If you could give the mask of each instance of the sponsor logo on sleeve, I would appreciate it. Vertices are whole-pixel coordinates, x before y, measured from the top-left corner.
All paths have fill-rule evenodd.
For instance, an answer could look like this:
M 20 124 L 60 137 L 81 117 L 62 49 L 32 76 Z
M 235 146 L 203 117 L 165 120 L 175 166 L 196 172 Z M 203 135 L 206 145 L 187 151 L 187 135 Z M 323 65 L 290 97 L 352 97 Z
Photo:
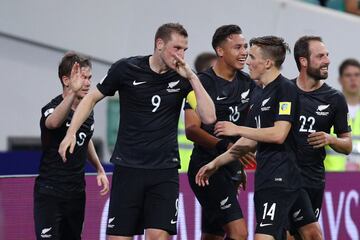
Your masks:
M 44 117 L 46 117 L 50 115 L 52 112 L 53 114 L 54 108 L 49 108 L 51 109 L 47 109 L 44 113 Z
M 279 115 L 290 115 L 291 113 L 291 102 L 280 102 L 279 105 Z

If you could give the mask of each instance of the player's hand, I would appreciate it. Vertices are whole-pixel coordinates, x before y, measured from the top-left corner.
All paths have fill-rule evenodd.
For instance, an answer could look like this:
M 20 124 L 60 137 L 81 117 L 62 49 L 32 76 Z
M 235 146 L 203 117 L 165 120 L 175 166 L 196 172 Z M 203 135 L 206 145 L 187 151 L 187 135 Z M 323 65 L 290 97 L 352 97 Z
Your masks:
M 187 63 L 181 57 L 176 54 L 174 54 L 174 59 L 175 69 L 174 69 L 178 74 L 187 79 L 191 79 L 192 77 L 196 76 L 195 74 Z
M 233 159 L 237 159 L 245 166 L 249 165 L 251 166 L 256 165 L 256 161 L 255 154 L 251 152 L 251 151 L 250 147 L 246 146 L 238 145 L 234 145 L 230 148 L 229 152 Z
M 76 137 L 77 136 L 73 135 L 66 134 L 65 138 L 62 141 L 59 147 L 58 153 L 59 153 L 63 161 L 65 162 L 67 161 L 66 157 L 66 153 L 69 148 L 70 155 L 71 154 L 72 154 L 74 150 L 76 142 Z
M 237 158 L 243 166 L 247 166 L 254 167 L 256 166 L 256 158 L 254 153 L 250 152 L 249 152 L 244 155 L 237 157 Z
M 83 80 L 81 77 L 81 71 L 80 64 L 76 62 L 73 66 L 71 70 L 70 79 L 70 86 L 69 84 L 70 89 L 74 92 L 78 92 L 83 86 L 84 81 Z
M 210 176 L 214 174 L 217 170 L 218 168 L 214 162 L 214 161 L 211 162 L 203 166 L 198 172 L 195 178 L 196 185 L 203 186 L 203 187 L 209 185 L 209 180 Z
M 215 135 L 218 136 L 237 136 L 240 134 L 237 134 L 238 128 L 239 127 L 231 122 L 224 121 L 220 121 L 216 123 L 214 130 Z
M 309 144 L 313 146 L 313 148 L 321 148 L 327 145 L 333 144 L 331 143 L 334 141 L 332 141 L 334 137 L 331 135 L 327 133 L 323 132 L 315 132 L 310 134 L 309 133 L 308 140 L 307 138 Z
M 97 183 L 100 188 L 102 185 L 102 189 L 100 191 L 100 195 L 102 196 L 106 195 L 109 191 L 110 187 L 109 186 L 109 182 L 107 177 L 105 173 L 106 172 L 100 172 L 99 174 L 98 172 L 97 179 Z

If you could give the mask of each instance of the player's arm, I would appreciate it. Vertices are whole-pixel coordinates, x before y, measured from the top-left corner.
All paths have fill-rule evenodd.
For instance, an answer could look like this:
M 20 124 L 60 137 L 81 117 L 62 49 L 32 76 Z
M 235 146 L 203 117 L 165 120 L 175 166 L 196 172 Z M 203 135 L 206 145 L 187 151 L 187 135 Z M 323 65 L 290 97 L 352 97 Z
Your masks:
M 197 113 L 192 109 L 185 109 L 185 129 L 186 137 L 190 140 L 200 145 L 205 148 L 210 149 L 214 149 L 216 148 L 221 153 L 227 150 L 229 146 L 232 146 L 231 142 L 225 139 L 219 139 L 212 135 L 207 132 L 201 128 L 201 121 Z
M 70 147 L 69 153 L 73 153 L 74 148 L 76 143 L 76 133 L 85 120 L 88 118 L 96 103 L 105 97 L 97 88 L 94 88 L 81 100 L 76 110 L 72 119 L 71 124 L 68 129 L 65 137 L 61 143 L 59 149 L 59 153 L 64 161 L 66 161 L 66 150 Z
M 196 111 L 199 115 L 202 122 L 206 124 L 213 124 L 216 120 L 215 106 L 212 100 L 201 83 L 199 79 L 195 73 L 191 69 L 189 65 L 182 59 L 176 55 L 175 56 L 177 62 L 176 66 L 177 66 L 176 70 L 178 74 L 187 79 L 188 79 L 194 91 L 197 103 Z
M 55 108 L 51 115 L 48 116 L 45 121 L 45 126 L 49 129 L 55 129 L 60 127 L 66 119 L 71 109 L 71 107 L 76 97 L 76 93 L 80 90 L 83 84 L 83 80 L 81 79 L 80 66 L 78 63 L 75 63 L 72 68 L 70 76 L 70 78 L 66 77 L 65 81 L 64 79 L 65 85 L 66 83 L 65 88 L 69 88 L 69 92 L 68 93 L 64 98 L 62 102 Z
M 313 146 L 315 148 L 321 148 L 327 145 L 328 145 L 335 151 L 339 153 L 346 154 L 350 154 L 352 150 L 352 141 L 351 134 L 350 132 L 339 134 L 336 136 L 323 132 L 314 132 L 309 135 L 308 140 L 309 144 Z
M 342 94 L 339 94 L 334 104 L 335 108 L 335 116 L 333 125 L 335 134 L 338 136 L 331 135 L 325 132 L 316 132 L 309 134 L 308 139 L 309 144 L 316 148 L 321 148 L 328 145 L 337 152 L 345 154 L 350 154 L 352 150 L 352 146 L 351 129 L 348 122 L 348 107 L 345 98 Z
M 99 187 L 102 186 L 102 188 L 100 191 L 100 195 L 104 195 L 108 193 L 109 189 L 109 182 L 103 167 L 102 167 L 101 163 L 97 154 L 92 140 L 90 139 L 89 143 L 88 144 L 88 160 L 92 166 L 96 169 L 97 173 L 97 183 Z
M 215 127 L 215 134 L 218 136 L 240 136 L 259 142 L 273 143 L 277 144 L 281 144 L 285 141 L 292 126 L 291 122 L 287 121 L 276 121 L 273 127 L 263 128 L 251 128 L 242 126 L 238 126 L 230 122 L 218 122 Z
M 252 152 L 254 152 L 256 148 L 256 142 L 252 140 L 244 138 L 240 138 L 229 150 L 215 158 L 214 160 L 207 164 L 202 167 L 198 172 L 195 179 L 196 183 L 200 186 L 209 185 L 209 180 L 210 176 L 214 174 L 220 167 L 229 163 L 229 162 L 241 159 L 243 165 L 249 164 L 255 160 L 254 156 Z M 244 158 L 248 162 L 244 162 Z M 243 156 L 247 156 L 246 158 Z

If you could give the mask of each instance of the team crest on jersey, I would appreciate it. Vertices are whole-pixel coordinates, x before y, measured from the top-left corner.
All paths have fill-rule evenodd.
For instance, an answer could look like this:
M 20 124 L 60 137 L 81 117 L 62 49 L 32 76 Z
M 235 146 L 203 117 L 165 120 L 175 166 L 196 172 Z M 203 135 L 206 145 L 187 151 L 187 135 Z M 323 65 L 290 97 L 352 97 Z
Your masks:
M 173 88 L 175 87 L 179 84 L 180 80 L 179 80 L 177 81 L 176 81 L 168 83 L 167 91 L 171 93 L 174 92 L 179 92 L 180 90 L 180 88 Z
M 262 101 L 261 107 L 261 111 L 269 111 L 270 110 L 270 106 L 265 106 L 269 101 L 271 97 L 268 98 Z
M 280 102 L 279 105 L 279 115 L 290 115 L 291 113 L 291 102 Z
M 330 104 L 326 105 L 320 105 L 317 107 L 316 114 L 320 116 L 325 116 L 329 115 L 329 111 L 325 111 L 329 109 Z
M 249 101 L 248 94 L 249 96 L 250 89 L 248 89 L 248 90 L 242 93 L 241 94 L 241 102 L 243 103 L 247 103 Z

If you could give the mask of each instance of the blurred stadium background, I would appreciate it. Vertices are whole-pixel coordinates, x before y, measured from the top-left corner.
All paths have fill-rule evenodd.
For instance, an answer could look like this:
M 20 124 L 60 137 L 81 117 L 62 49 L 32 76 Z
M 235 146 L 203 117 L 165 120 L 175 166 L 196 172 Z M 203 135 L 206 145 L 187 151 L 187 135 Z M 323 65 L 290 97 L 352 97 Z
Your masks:
M 340 62 L 349 57 L 360 59 L 360 17 L 344 12 L 344 0 L 328 0 L 328 8 L 320 7 L 317 1 L 265 0 L 196 0 L 170 1 L 157 0 L 147 1 L 121 0 L 109 0 L 100 2 L 95 0 L 80 1 L 56 0 L 50 1 L 40 0 L 26 1 L 0 0 L 0 106 L 1 112 L 0 127 L 0 239 L 34 239 L 32 211 L 32 198 L 33 184 L 39 162 L 40 152 L 39 127 L 40 109 L 50 99 L 61 92 L 61 86 L 57 77 L 57 66 L 65 51 L 75 50 L 91 57 L 93 62 L 93 87 L 97 84 L 106 73 L 111 63 L 121 58 L 136 55 L 152 54 L 154 33 L 158 26 L 166 22 L 181 22 L 189 32 L 189 49 L 186 54 L 186 60 L 191 64 L 199 53 L 211 50 L 211 38 L 214 31 L 219 25 L 232 23 L 240 25 L 247 39 L 264 35 L 275 35 L 283 37 L 293 49 L 294 42 L 302 35 L 321 35 L 329 50 L 331 61 L 328 83 L 338 89 L 337 70 Z M 360 173 L 329 173 L 326 193 L 324 198 L 323 211 L 320 223 L 323 227 L 325 239 L 359 239 L 360 217 L 359 189 Z M 108 162 L 115 139 L 118 121 L 118 105 L 117 98 L 111 98 L 98 104 L 95 110 L 95 142 L 104 164 Z M 105 239 L 103 222 L 106 217 L 107 198 L 100 198 L 95 183 L 95 179 L 89 168 L 87 179 L 87 208 L 84 232 L 84 239 Z M 199 239 L 200 209 L 188 185 L 185 172 L 181 176 L 181 187 L 179 221 L 179 235 L 173 239 Z M 246 215 L 250 233 L 254 232 L 254 219 L 252 201 L 252 185 L 249 190 L 241 194 L 239 199 Z M 293 57 L 289 54 L 283 66 L 283 74 L 291 79 L 298 74 Z M 191 143 L 181 140 L 182 172 L 186 171 L 188 154 Z M 112 168 L 110 164 L 107 168 L 110 174 Z M 250 185 L 253 174 L 249 173 Z M 184 134 L 180 128 L 179 133 Z

